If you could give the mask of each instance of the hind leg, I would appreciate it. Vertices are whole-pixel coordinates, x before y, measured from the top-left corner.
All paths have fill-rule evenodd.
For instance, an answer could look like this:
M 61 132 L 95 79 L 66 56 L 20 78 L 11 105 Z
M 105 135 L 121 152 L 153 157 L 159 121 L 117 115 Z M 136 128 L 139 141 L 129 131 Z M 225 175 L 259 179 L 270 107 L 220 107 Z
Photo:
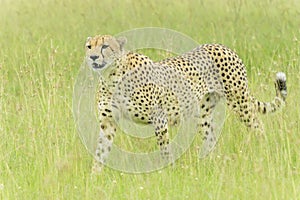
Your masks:
M 208 93 L 210 94 L 206 94 L 201 102 L 200 109 L 201 117 L 200 121 L 200 125 L 204 135 L 203 138 L 203 142 L 202 149 L 199 155 L 200 158 L 203 158 L 213 150 L 218 140 L 219 135 L 221 131 L 225 117 L 225 103 L 221 101 L 221 97 L 219 94 L 215 93 Z
M 249 129 L 262 133 L 264 132 L 264 128 L 262 123 L 258 117 L 257 113 L 258 113 L 255 108 L 251 99 L 247 93 L 244 93 L 241 98 L 239 98 L 235 101 L 228 101 L 228 106 L 232 108 L 232 109 L 239 117 L 239 118 Z

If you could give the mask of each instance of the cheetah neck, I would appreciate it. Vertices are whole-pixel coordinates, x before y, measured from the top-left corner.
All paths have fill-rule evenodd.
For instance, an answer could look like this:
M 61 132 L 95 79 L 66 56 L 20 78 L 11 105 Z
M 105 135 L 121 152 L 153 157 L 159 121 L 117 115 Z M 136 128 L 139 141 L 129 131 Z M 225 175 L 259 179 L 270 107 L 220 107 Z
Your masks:
M 105 84 L 110 88 L 115 88 L 115 87 L 119 82 L 122 78 L 122 71 L 125 70 L 125 66 L 126 65 L 122 64 L 126 62 L 126 54 L 121 54 L 124 56 L 116 57 L 110 65 L 104 69 L 99 73 L 100 77 Z

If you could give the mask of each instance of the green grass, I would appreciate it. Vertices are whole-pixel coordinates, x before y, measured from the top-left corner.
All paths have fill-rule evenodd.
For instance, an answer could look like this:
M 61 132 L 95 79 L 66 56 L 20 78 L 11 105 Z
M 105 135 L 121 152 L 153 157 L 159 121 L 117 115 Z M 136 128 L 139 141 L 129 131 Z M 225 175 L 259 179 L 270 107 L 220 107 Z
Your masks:
M 76 0 L 48 1 L 4 1 L 0 3 L 0 133 L 0 199 L 298 199 L 300 192 L 300 138 L 299 83 L 300 33 L 299 29 L 300 19 L 300 2 L 291 0 L 255 1 L 237 1 L 233 0 L 217 1 L 144 1 L 82 1 Z M 72 96 L 74 83 L 84 56 L 84 44 L 86 37 L 98 34 L 114 34 L 137 27 L 156 26 L 174 29 L 188 35 L 201 43 L 222 43 L 236 50 L 247 66 L 249 84 L 253 94 L 261 100 L 270 101 L 274 95 L 273 81 L 276 71 L 285 71 L 288 79 L 288 93 L 287 105 L 282 112 L 262 117 L 265 127 L 265 138 L 250 132 L 229 112 L 223 129 L 223 133 L 215 151 L 207 158 L 199 161 L 196 151 L 200 136 L 190 150 L 176 164 L 174 168 L 169 167 L 154 173 L 134 175 L 126 174 L 106 168 L 99 177 L 90 177 L 92 159 L 78 137 L 72 113 Z

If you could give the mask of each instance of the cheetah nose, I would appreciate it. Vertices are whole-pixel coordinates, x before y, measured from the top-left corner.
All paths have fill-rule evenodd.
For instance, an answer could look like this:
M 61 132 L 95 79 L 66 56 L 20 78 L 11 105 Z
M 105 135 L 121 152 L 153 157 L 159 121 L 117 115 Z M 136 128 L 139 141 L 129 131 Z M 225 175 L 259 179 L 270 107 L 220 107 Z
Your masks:
M 92 56 L 89 57 L 94 61 L 99 58 L 99 56 L 94 55 Z

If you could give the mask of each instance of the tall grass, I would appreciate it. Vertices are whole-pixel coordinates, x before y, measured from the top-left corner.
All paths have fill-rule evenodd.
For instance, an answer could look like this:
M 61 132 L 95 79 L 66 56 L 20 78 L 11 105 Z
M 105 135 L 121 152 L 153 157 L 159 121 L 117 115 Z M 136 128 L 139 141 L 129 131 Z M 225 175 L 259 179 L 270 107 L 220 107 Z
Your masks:
M 0 199 L 232 199 L 298 199 L 300 192 L 300 136 L 299 88 L 300 28 L 300 2 L 291 0 L 255 1 L 230 0 L 220 1 L 141 1 L 98 1 L 90 0 L 36 1 L 4 1 L 0 3 L 0 132 Z M 198 137 L 189 151 L 174 166 L 153 173 L 136 175 L 126 174 L 106 168 L 99 177 L 90 177 L 92 159 L 78 137 L 72 114 L 72 98 L 73 86 L 84 55 L 83 47 L 86 37 L 97 34 L 115 34 L 129 29 L 147 26 L 156 26 L 174 29 L 190 36 L 201 43 L 222 43 L 236 50 L 246 64 L 251 92 L 260 99 L 267 101 L 274 97 L 273 79 L 277 71 L 287 72 L 288 82 L 288 93 L 287 106 L 279 113 L 263 117 L 266 138 L 249 131 L 228 111 L 222 136 L 215 151 L 207 158 L 199 160 L 196 151 L 201 137 Z

